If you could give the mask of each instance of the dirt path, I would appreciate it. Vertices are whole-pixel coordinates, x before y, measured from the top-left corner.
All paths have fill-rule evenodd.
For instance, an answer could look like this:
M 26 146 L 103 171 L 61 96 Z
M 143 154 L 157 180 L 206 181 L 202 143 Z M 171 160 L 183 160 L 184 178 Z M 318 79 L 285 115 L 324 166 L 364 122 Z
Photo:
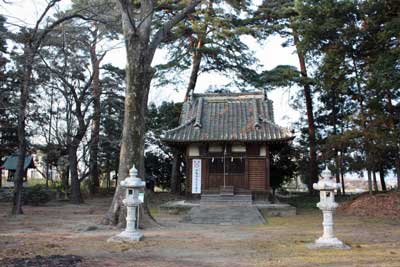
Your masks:
M 166 227 L 144 230 L 145 240 L 134 244 L 107 243 L 106 240 L 121 230 L 110 227 L 102 226 L 97 224 L 107 209 L 110 199 L 89 199 L 86 204 L 79 206 L 67 204 L 51 204 L 45 207 L 23 207 L 26 215 L 16 218 L 10 218 L 7 214 L 9 207 L 2 202 L 0 209 L 0 257 L 4 263 L 4 258 L 32 258 L 36 256 L 67 255 L 74 255 L 82 257 L 81 266 L 192 266 L 200 267 L 217 266 L 241 267 L 248 266 L 387 266 L 399 267 L 400 259 L 400 222 L 337 215 L 335 219 L 336 232 L 339 238 L 352 246 L 352 250 L 346 251 L 310 250 L 304 247 L 304 243 L 311 242 L 321 234 L 321 215 L 316 211 L 307 212 L 294 217 L 278 218 L 270 218 L 267 225 L 247 226 L 227 226 L 179 224 L 180 216 L 158 214 L 157 217 Z

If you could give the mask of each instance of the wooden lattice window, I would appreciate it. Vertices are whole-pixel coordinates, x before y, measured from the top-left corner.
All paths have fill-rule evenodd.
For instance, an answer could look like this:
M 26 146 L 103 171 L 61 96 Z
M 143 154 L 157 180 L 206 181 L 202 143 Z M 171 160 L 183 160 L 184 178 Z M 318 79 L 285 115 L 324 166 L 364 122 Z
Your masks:
M 221 158 L 211 158 L 208 163 L 209 169 L 209 173 L 223 173 L 224 171 L 224 166 L 223 159 Z
M 243 174 L 245 171 L 245 160 L 241 158 L 227 158 L 227 163 L 228 169 L 227 167 L 227 172 L 231 174 Z
M 228 174 L 244 174 L 245 170 L 245 160 L 241 158 L 236 158 L 226 157 L 225 160 L 226 160 L 225 165 L 225 173 Z M 213 159 L 209 159 L 209 165 L 208 163 L 209 169 L 209 173 L 219 174 L 223 174 L 224 172 L 224 165 L 223 158 L 215 158 Z

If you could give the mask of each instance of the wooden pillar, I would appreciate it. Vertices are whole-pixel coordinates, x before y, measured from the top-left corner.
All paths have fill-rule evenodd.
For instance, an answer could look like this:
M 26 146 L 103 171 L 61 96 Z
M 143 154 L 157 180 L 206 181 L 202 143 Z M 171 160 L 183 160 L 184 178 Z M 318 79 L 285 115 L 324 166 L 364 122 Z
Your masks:
M 178 157 L 179 157 L 178 153 L 174 148 L 173 154 L 173 158 L 171 166 L 171 176 L 170 185 L 171 193 L 175 194 L 179 192 L 181 190 L 178 190 Z
M 249 174 L 248 162 L 248 158 L 246 156 L 244 160 L 245 162 L 245 169 L 244 176 L 246 187 L 245 189 L 250 189 Z
M 192 175 L 191 177 L 192 171 L 192 163 L 191 158 L 190 158 L 187 156 L 185 156 L 186 166 L 186 176 L 185 189 L 185 193 L 186 197 L 191 197 L 191 183 Z
M 266 145 L 266 188 L 267 192 L 269 192 L 270 186 L 270 178 L 271 180 L 270 175 L 270 150 L 268 145 Z
M 202 178 L 201 185 L 201 193 L 208 188 L 208 159 L 206 158 L 202 158 L 202 165 L 201 172 L 202 170 L 201 180 Z

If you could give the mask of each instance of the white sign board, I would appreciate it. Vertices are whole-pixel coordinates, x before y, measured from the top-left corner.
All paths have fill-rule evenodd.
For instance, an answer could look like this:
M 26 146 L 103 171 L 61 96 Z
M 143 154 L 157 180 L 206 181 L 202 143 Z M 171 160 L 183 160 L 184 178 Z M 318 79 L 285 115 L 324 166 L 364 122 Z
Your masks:
M 200 194 L 201 192 L 201 159 L 193 159 L 192 162 L 192 194 Z

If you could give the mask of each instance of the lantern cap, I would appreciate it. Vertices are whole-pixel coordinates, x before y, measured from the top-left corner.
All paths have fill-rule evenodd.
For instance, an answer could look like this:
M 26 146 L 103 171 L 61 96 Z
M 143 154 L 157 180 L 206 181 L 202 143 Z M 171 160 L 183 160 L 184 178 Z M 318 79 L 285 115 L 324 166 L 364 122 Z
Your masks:
M 121 186 L 128 188 L 142 188 L 145 186 L 145 182 L 140 179 L 137 175 L 138 175 L 137 168 L 136 170 L 135 165 L 133 165 L 131 169 L 129 171 L 129 176 L 122 181 L 120 183 Z
M 335 182 L 332 178 L 332 174 L 326 165 L 325 171 L 324 169 L 321 174 L 321 178 L 318 182 L 313 184 L 313 188 L 317 190 L 323 190 L 327 191 L 328 190 L 330 191 L 335 190 L 340 188 L 340 184 Z

